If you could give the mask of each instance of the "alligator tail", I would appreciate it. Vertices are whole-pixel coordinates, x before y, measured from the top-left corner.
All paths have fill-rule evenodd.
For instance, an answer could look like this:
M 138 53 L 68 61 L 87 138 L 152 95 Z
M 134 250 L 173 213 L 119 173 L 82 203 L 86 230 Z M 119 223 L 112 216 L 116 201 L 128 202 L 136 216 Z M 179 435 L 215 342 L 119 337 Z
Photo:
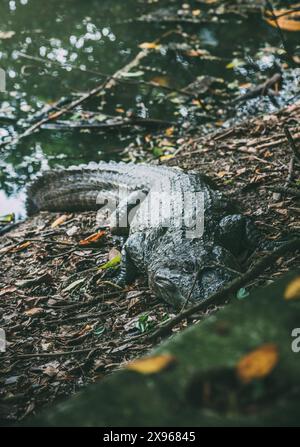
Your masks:
M 29 216 L 40 211 L 52 211 L 59 212 L 64 211 L 69 212 L 98 210 L 101 206 L 99 203 L 99 194 L 101 194 L 101 200 L 117 197 L 120 188 L 124 187 L 130 192 L 137 189 L 137 183 L 136 174 L 134 165 L 122 163 L 104 163 L 88 165 L 83 168 L 75 168 L 46 171 L 32 182 L 27 189 L 27 196 L 26 209 Z M 139 183 L 139 187 L 143 186 Z

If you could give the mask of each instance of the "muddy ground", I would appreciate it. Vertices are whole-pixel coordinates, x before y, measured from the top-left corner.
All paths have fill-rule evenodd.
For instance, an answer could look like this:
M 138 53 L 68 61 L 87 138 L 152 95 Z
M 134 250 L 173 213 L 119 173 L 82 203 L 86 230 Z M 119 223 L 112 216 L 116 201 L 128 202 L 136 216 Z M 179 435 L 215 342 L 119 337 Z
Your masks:
M 87 384 L 101 379 L 127 361 L 148 351 L 153 345 L 142 337 L 160 322 L 173 315 L 174 311 L 151 295 L 142 277 L 124 291 L 114 284 L 112 268 L 98 269 L 117 255 L 123 240 L 113 237 L 107 232 L 92 244 L 85 239 L 96 232 L 95 213 L 71 214 L 40 213 L 0 238 L 0 301 L 1 327 L 5 328 L 7 339 L 7 352 L 1 355 L 0 384 L 0 419 L 2 424 L 14 423 L 36 413 L 41 409 L 76 392 Z M 290 194 L 271 191 L 271 187 L 283 187 L 289 179 L 289 186 L 299 189 L 299 164 L 295 163 L 291 170 L 292 149 L 285 136 L 284 125 L 288 126 L 296 146 L 300 147 L 300 102 L 277 114 L 251 120 L 232 128 L 216 132 L 207 137 L 194 136 L 181 144 L 176 156 L 162 158 L 162 162 L 188 169 L 196 169 L 210 176 L 225 194 L 238 200 L 244 214 L 251 215 L 268 239 L 278 240 L 300 231 L 299 210 L 299 199 Z M 247 287 L 268 283 L 274 278 L 300 265 L 300 253 L 292 253 L 279 261 Z M 202 317 L 198 315 L 173 330 L 178 331 Z M 249 262 L 248 266 L 263 253 L 256 253 Z

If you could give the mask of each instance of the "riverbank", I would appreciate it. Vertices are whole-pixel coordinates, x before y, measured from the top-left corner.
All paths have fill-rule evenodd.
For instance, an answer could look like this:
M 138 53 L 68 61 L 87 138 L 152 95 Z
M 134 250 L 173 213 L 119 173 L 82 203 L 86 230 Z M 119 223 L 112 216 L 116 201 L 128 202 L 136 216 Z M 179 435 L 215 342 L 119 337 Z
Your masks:
M 107 233 L 90 238 L 96 231 L 94 213 L 70 214 L 42 213 L 31 218 L 1 238 L 0 245 L 0 293 L 2 322 L 7 336 L 7 352 L 1 355 L 1 412 L 3 424 L 15 422 L 35 413 L 45 406 L 65 398 L 89 383 L 98 381 L 131 359 L 143 355 L 156 344 L 157 340 L 151 342 L 143 337 L 160 323 L 174 315 L 173 310 L 152 296 L 143 277 L 124 290 L 114 284 L 109 261 L 117 262 L 122 241 Z M 236 198 L 244 214 L 251 215 L 269 240 L 279 240 L 294 233 L 299 234 L 299 182 L 299 164 L 292 146 L 293 141 L 298 151 L 300 136 L 300 103 L 296 103 L 278 113 L 250 120 L 229 129 L 216 132 L 205 137 L 195 136 L 184 142 L 174 157 L 162 158 L 162 162 L 188 169 L 195 169 L 210 176 L 225 195 Z M 245 293 L 255 285 L 265 284 L 300 265 L 300 256 L 296 253 L 290 253 L 269 268 L 246 287 Z M 174 328 L 176 332 L 206 316 L 202 314 L 183 321 Z M 286 136 L 285 126 L 292 137 L 291 143 Z M 288 183 L 286 192 L 277 192 Z M 252 262 L 264 253 L 257 253 Z

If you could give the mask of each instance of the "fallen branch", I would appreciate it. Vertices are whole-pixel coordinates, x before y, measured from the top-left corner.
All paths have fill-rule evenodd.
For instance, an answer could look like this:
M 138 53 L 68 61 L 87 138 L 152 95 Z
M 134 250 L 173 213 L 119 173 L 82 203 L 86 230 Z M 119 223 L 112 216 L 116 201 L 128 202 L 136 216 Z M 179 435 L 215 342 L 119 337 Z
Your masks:
M 75 355 L 90 352 L 96 351 L 100 349 L 103 349 L 103 344 L 101 345 L 87 348 L 76 350 L 63 351 L 51 352 L 47 353 L 47 352 L 34 353 L 24 354 L 16 354 L 9 358 L 10 359 L 14 358 L 19 359 L 26 359 L 44 357 L 58 357 L 62 356 Z
M 117 128 L 124 127 L 134 126 L 147 127 L 167 127 L 176 125 L 176 122 L 167 121 L 156 119 L 132 118 L 126 118 L 122 119 L 109 120 L 103 123 L 78 121 L 58 121 L 54 123 L 50 123 L 42 125 L 41 128 L 47 130 L 62 130 L 83 129 L 106 130 L 113 130 Z
M 289 195 L 300 198 L 300 189 L 290 187 L 280 186 L 271 186 L 273 187 L 269 187 L 268 189 L 274 192 L 281 193 Z
M 42 119 L 30 127 L 24 132 L 11 140 L 5 141 L 0 144 L 0 148 L 13 144 L 17 144 L 19 141 L 32 134 L 42 126 L 52 120 L 56 119 L 80 105 L 88 99 L 89 99 L 101 92 L 105 88 L 106 84 L 111 80 L 108 78 L 100 85 L 89 91 L 85 93 L 77 99 L 73 101 L 65 107 L 58 111 Z
M 261 96 L 266 96 L 273 97 L 277 95 L 277 91 L 272 88 L 275 87 L 282 82 L 282 75 L 281 73 L 277 73 L 262 83 L 253 88 L 249 89 L 245 94 L 240 96 L 233 101 L 233 103 L 237 103 L 238 102 L 243 101 Z
M 300 238 L 296 238 L 286 243 L 257 261 L 248 271 L 235 279 L 222 289 L 212 295 L 205 300 L 185 310 L 161 325 L 153 332 L 145 337 L 148 342 L 171 332 L 172 328 L 185 319 L 197 313 L 206 311 L 210 306 L 223 304 L 230 294 L 236 293 L 239 289 L 258 276 L 268 267 L 273 264 L 276 260 L 285 254 L 290 251 L 295 251 L 300 249 Z
M 21 140 L 30 135 L 47 123 L 52 120 L 55 120 L 80 105 L 87 100 L 93 97 L 110 89 L 115 86 L 119 78 L 121 78 L 133 68 L 137 66 L 141 60 L 147 56 L 151 50 L 147 49 L 142 49 L 134 58 L 133 60 L 120 69 L 116 71 L 113 75 L 107 76 L 105 80 L 98 86 L 87 92 L 83 94 L 77 99 L 73 101 L 67 105 L 63 108 L 47 116 L 31 126 L 26 131 L 19 135 L 9 140 L 0 143 L 0 149 L 8 145 L 17 144 Z M 153 44 L 157 44 L 165 37 L 174 32 L 173 30 L 170 30 L 154 41 Z
M 197 94 L 189 93 L 183 89 L 179 89 L 165 85 L 159 83 L 154 81 L 146 81 L 141 79 L 139 80 L 128 79 L 126 78 L 114 78 L 117 83 L 128 85 L 144 85 L 149 87 L 177 93 L 190 98 L 197 98 Z M 28 55 L 24 53 L 20 52 L 18 54 L 20 57 L 40 63 L 54 65 L 60 68 L 64 68 L 60 62 L 44 59 L 40 57 Z M 73 70 L 77 70 L 86 73 L 92 74 L 98 76 L 102 78 L 107 78 L 111 76 L 110 74 L 106 73 L 85 68 L 81 66 L 79 67 L 73 64 L 67 63 L 68 68 L 69 66 Z M 47 111 L 48 113 L 58 108 L 68 102 L 68 98 L 62 98 L 54 104 L 50 106 L 47 106 L 32 119 L 37 120 L 38 115 L 41 118 Z
M 275 24 L 281 41 L 284 49 L 289 60 L 294 66 L 296 64 L 295 63 L 291 49 L 289 44 L 285 37 L 281 28 L 279 24 L 278 17 L 275 13 L 272 2 L 270 0 L 266 0 L 266 7 L 267 9 L 270 13 L 271 17 Z
M 284 126 L 284 131 L 290 146 L 294 155 L 298 162 L 300 162 L 300 152 L 295 143 L 295 141 L 288 127 L 286 126 Z

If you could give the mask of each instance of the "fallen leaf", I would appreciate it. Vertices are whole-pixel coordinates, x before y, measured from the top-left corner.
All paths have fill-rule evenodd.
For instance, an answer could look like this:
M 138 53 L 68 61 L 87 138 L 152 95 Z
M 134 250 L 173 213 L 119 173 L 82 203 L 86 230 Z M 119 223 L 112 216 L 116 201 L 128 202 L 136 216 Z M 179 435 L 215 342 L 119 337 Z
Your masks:
M 300 11 L 294 11 L 287 9 L 279 9 L 273 11 L 275 16 L 278 20 L 275 20 L 271 11 L 266 11 L 264 19 L 270 25 L 277 28 L 278 27 L 283 30 L 295 32 L 300 31 Z
M 199 9 L 194 9 L 196 10 L 192 10 L 192 15 L 196 17 L 200 15 L 201 14 L 201 10 Z
M 246 298 L 250 295 L 248 291 L 244 288 L 242 288 L 238 290 L 237 295 L 236 295 L 239 300 L 245 299 Z
M 121 255 L 120 251 L 113 247 L 112 250 L 111 248 L 108 254 L 108 260 L 110 261 L 114 259 L 116 257 L 121 256 Z
M 30 243 L 32 242 L 29 241 L 25 242 L 19 245 L 11 250 L 13 252 L 17 252 L 27 248 L 32 244 Z
M 43 374 L 44 374 L 50 377 L 54 377 L 58 375 L 59 370 L 53 366 L 50 365 L 48 366 L 43 370 Z
M 142 374 L 152 374 L 160 372 L 164 370 L 172 365 L 176 362 L 176 358 L 172 355 L 168 354 L 163 354 L 165 355 L 160 355 L 133 361 L 126 365 L 126 369 L 132 370 Z
M 4 224 L 10 223 L 15 221 L 15 215 L 14 213 L 10 213 L 5 215 L 0 216 L 0 223 L 6 223 Z
M 96 233 L 95 233 L 84 239 L 79 242 L 79 244 L 80 246 L 84 246 L 98 243 L 103 238 L 106 233 L 105 231 L 100 231 Z
M 172 127 L 168 127 L 165 131 L 165 134 L 168 136 L 172 136 L 174 132 L 174 126 L 170 126 Z
M 6 286 L 8 287 L 4 287 L 0 292 L 0 296 L 1 296 L 11 293 L 15 292 L 18 289 L 14 286 Z
M 186 50 L 185 54 L 190 57 L 206 57 L 210 55 L 210 54 L 207 50 L 201 49 L 192 49 L 187 51 Z
M 161 45 L 154 42 L 144 42 L 139 45 L 139 48 L 144 49 L 160 49 L 161 47 Z
M 69 215 L 63 215 L 61 216 L 54 220 L 55 221 L 51 224 L 51 228 L 55 228 L 61 225 L 67 221 L 69 217 Z
M 78 226 L 74 225 L 66 231 L 66 234 L 70 237 L 74 236 L 76 234 L 80 231 L 80 228 Z
M 237 375 L 242 383 L 248 383 L 255 379 L 261 379 L 270 374 L 278 362 L 279 356 L 277 345 L 269 343 L 271 344 L 265 344 L 241 358 L 236 367 Z
M 67 292 L 72 290 L 81 284 L 84 283 L 85 279 L 81 279 L 77 280 L 73 282 L 68 286 L 64 289 L 63 288 L 63 292 Z
M 171 159 L 174 158 L 174 154 L 168 154 L 164 155 L 160 157 L 160 161 L 166 161 Z
M 3 31 L 1 32 L 0 30 L 0 39 L 9 39 L 15 35 L 15 32 L 13 31 Z
M 165 76 L 157 76 L 151 79 L 152 84 L 153 83 L 164 87 L 168 87 L 170 85 L 170 81 L 169 77 Z
M 24 315 L 29 316 L 33 316 L 39 314 L 43 312 L 43 309 L 38 307 L 34 308 L 32 308 L 24 312 Z
M 107 262 L 97 268 L 100 270 L 103 270 L 114 267 L 118 266 L 120 264 L 121 260 L 122 257 L 120 252 L 119 251 L 115 249 L 117 253 L 114 257 L 108 260 L 108 262 Z
M 231 62 L 226 65 L 226 68 L 229 69 L 234 69 L 241 66 L 245 65 L 245 64 L 244 60 L 236 58 L 234 58 Z
M 300 299 L 300 276 L 298 276 L 298 277 L 291 281 L 286 288 L 284 294 L 284 298 L 287 300 L 293 300 Z

